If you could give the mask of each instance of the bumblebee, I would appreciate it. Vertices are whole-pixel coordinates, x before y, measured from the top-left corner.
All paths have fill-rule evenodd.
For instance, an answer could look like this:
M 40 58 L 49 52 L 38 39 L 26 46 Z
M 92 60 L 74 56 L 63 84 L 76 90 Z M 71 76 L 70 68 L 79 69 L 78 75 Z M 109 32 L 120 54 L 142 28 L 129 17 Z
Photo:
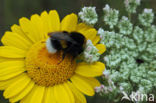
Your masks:
M 73 59 L 77 57 L 78 55 L 82 53 L 84 49 L 84 45 L 86 40 L 84 36 L 82 34 L 75 32 L 67 33 L 69 32 L 55 32 L 47 34 L 50 36 L 47 40 L 46 42 L 46 46 L 49 52 L 52 53 L 52 54 L 57 52 L 58 51 L 62 50 L 63 52 L 62 61 L 65 57 L 67 53 L 68 54 L 72 55 Z

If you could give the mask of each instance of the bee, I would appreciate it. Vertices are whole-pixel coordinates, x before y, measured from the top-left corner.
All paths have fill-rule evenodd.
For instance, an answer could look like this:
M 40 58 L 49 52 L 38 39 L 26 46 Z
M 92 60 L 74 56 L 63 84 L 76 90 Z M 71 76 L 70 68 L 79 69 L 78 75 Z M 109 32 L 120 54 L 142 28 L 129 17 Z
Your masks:
M 86 41 L 86 38 L 81 34 L 77 32 L 70 32 L 72 33 L 64 32 L 55 32 L 47 34 L 50 36 L 47 40 L 46 43 L 46 47 L 50 53 L 54 54 L 55 53 L 58 51 L 62 50 L 63 52 L 62 61 L 65 58 L 66 54 L 70 54 L 73 58 L 73 59 L 75 58 L 84 51 L 84 45 Z

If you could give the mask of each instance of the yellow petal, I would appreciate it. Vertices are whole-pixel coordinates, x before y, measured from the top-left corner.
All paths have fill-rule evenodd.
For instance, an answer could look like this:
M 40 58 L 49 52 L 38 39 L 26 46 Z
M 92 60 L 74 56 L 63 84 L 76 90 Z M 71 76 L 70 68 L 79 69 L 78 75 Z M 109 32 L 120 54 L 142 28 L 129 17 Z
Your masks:
M 21 50 L 23 49 L 14 48 L 16 47 L 6 46 L 0 46 L 0 57 L 4 57 L 13 58 L 24 58 L 26 55 L 26 51 Z
M 88 41 L 88 39 L 92 41 L 93 41 L 96 36 L 97 32 L 96 29 L 93 28 L 91 29 L 81 31 L 77 31 L 79 32 L 85 36 Z
M 16 60 L 12 61 L 8 61 L 2 62 L 0 64 L 0 71 L 4 70 L 6 68 L 19 67 L 24 67 L 25 65 L 25 64 L 24 60 Z M 0 72 L 0 74 L 1 74 L 1 73 Z
M 44 101 L 43 103 L 56 103 L 56 101 L 54 95 L 54 87 L 47 87 L 45 91 L 45 94 L 43 102 Z
M 25 67 L 24 69 L 25 65 L 24 61 L 7 61 L 9 62 L 4 62 L 0 63 L 0 80 L 5 80 L 11 78 L 24 72 L 25 71 Z
M 78 24 L 78 25 L 76 29 L 76 31 L 84 35 L 86 38 L 87 39 L 91 40 L 94 44 L 98 41 L 98 39 L 100 38 L 96 37 L 97 31 L 96 29 L 89 26 L 83 23 L 82 23 Z
M 32 88 L 32 89 L 30 93 L 21 100 L 20 103 L 42 103 L 43 98 L 45 90 L 45 87 L 40 86 L 36 85 Z
M 56 10 L 52 10 L 49 12 L 50 24 L 51 32 L 60 31 L 60 19 L 58 14 Z
M 56 99 L 56 102 L 59 103 L 74 103 L 75 101 L 74 97 L 72 93 L 72 92 L 67 84 L 68 83 L 63 83 L 65 84 L 55 85 L 54 88 L 54 95 Z M 60 98 L 61 96 L 61 100 Z
M 36 35 L 38 39 L 37 40 L 45 39 L 44 38 L 44 34 L 43 25 L 44 27 L 43 22 L 39 15 L 35 14 L 31 16 L 31 21 L 33 28 L 36 33 Z
M 94 45 L 98 43 L 100 40 L 100 36 L 96 36 L 93 40 L 92 42 Z
M 20 100 L 24 97 L 31 91 L 34 86 L 34 82 L 32 81 L 30 81 L 28 85 L 17 95 L 9 99 L 10 102 L 13 103 L 14 103 Z
M 7 46 L 11 46 L 25 50 L 28 50 L 31 46 L 32 44 L 27 40 L 21 36 L 16 33 L 10 32 L 6 32 L 2 38 L 1 40 L 3 44 Z
M 81 31 L 79 32 L 85 31 L 93 28 L 83 23 L 81 23 L 77 25 L 76 30 L 77 31 Z
M 16 33 L 24 38 L 32 44 L 33 43 L 29 37 L 24 33 L 20 26 L 19 26 L 15 24 L 12 26 L 11 27 L 12 32 Z
M 19 79 L 13 83 L 5 90 L 3 95 L 4 95 L 5 98 L 9 98 L 14 96 L 21 92 L 24 92 L 22 90 L 26 87 L 31 80 L 27 75 L 28 74 L 23 74 L 23 76 Z
M 20 75 L 16 76 L 8 80 L 0 81 L 0 90 L 3 90 L 7 88 L 13 83 L 22 77 L 23 75 L 22 74 Z
M 105 65 L 103 63 L 99 62 L 97 62 L 90 64 L 83 62 L 82 62 L 78 64 L 75 71 L 77 74 L 87 77 L 92 77 L 101 76 L 105 68 Z
M 75 99 L 73 94 L 67 83 L 65 83 L 63 84 L 65 89 L 66 89 L 67 92 L 69 97 L 70 97 L 70 103 L 75 103 Z
M 0 75 L 0 80 L 6 80 L 14 77 L 18 75 L 23 73 L 25 70 L 25 68 L 9 68 L 9 69 L 7 68 L 6 70 L 7 72 Z M 11 70 L 12 71 L 7 71 L 7 70 Z M 14 69 L 15 70 L 12 70 L 10 69 Z
M 25 71 L 25 67 L 24 69 L 25 64 L 23 60 L 19 61 L 9 61 L 0 63 L 0 80 L 4 80 L 9 79 L 22 73 Z
M 42 39 L 44 39 L 39 36 L 37 35 L 39 35 L 37 31 L 34 27 L 34 26 L 31 21 L 24 17 L 20 19 L 19 22 L 21 27 L 23 31 L 33 42 L 40 41 Z
M 61 23 L 61 30 L 64 31 L 71 32 L 76 30 L 76 28 L 78 20 L 77 15 L 72 13 L 73 14 L 68 15 L 65 17 L 64 18 Z
M 94 87 L 100 86 L 100 82 L 96 79 L 92 77 L 81 77 L 93 87 L 91 88 L 96 88 Z
M 106 46 L 103 44 L 97 44 L 96 47 L 99 51 L 100 54 L 103 54 L 106 50 Z
M 18 61 L 19 59 L 19 61 L 23 60 L 24 62 L 24 58 L 10 58 L 0 57 L 0 63 L 8 61 Z
M 52 32 L 52 27 L 51 29 L 50 22 L 51 22 L 48 14 L 45 10 L 44 12 L 41 13 L 41 18 L 43 22 L 43 27 L 42 27 L 45 33 L 46 33 L 45 36 L 49 33 Z
M 75 75 L 71 77 L 71 80 L 75 87 L 85 94 L 89 96 L 93 96 L 95 94 L 94 91 L 94 90 L 90 84 L 84 79 L 83 78 L 82 76 L 75 74 Z
M 49 14 L 45 11 L 41 13 L 41 18 L 43 22 L 43 27 L 42 28 L 44 29 L 45 33 L 45 37 L 48 37 L 47 33 L 48 35 L 48 33 L 60 31 L 60 21 L 59 16 L 56 10 L 51 10 L 49 13 Z
M 85 96 L 70 82 L 68 82 L 68 84 L 72 91 L 74 95 L 76 103 L 87 103 Z

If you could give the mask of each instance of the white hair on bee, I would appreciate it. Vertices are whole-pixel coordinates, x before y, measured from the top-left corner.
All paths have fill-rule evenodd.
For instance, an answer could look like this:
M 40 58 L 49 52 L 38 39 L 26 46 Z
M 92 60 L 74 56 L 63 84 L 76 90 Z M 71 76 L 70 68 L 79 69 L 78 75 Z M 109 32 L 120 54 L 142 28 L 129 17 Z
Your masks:
M 48 52 L 53 54 L 57 52 L 57 51 L 53 46 L 51 41 L 49 37 L 46 42 L 46 47 L 48 51 Z

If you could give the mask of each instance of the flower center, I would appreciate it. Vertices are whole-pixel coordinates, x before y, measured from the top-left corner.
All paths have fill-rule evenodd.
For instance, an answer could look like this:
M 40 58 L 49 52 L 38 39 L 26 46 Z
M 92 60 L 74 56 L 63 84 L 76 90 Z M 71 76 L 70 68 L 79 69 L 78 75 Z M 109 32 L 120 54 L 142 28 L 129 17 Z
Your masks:
M 26 57 L 26 68 L 28 76 L 37 84 L 43 86 L 51 86 L 62 83 L 66 81 L 73 75 L 75 70 L 76 64 L 75 60 L 72 59 L 72 56 L 71 56 L 67 54 L 63 60 L 62 57 L 63 51 L 58 51 L 58 52 L 54 54 L 50 54 L 46 48 L 44 43 L 41 41 L 32 46 L 28 53 Z

